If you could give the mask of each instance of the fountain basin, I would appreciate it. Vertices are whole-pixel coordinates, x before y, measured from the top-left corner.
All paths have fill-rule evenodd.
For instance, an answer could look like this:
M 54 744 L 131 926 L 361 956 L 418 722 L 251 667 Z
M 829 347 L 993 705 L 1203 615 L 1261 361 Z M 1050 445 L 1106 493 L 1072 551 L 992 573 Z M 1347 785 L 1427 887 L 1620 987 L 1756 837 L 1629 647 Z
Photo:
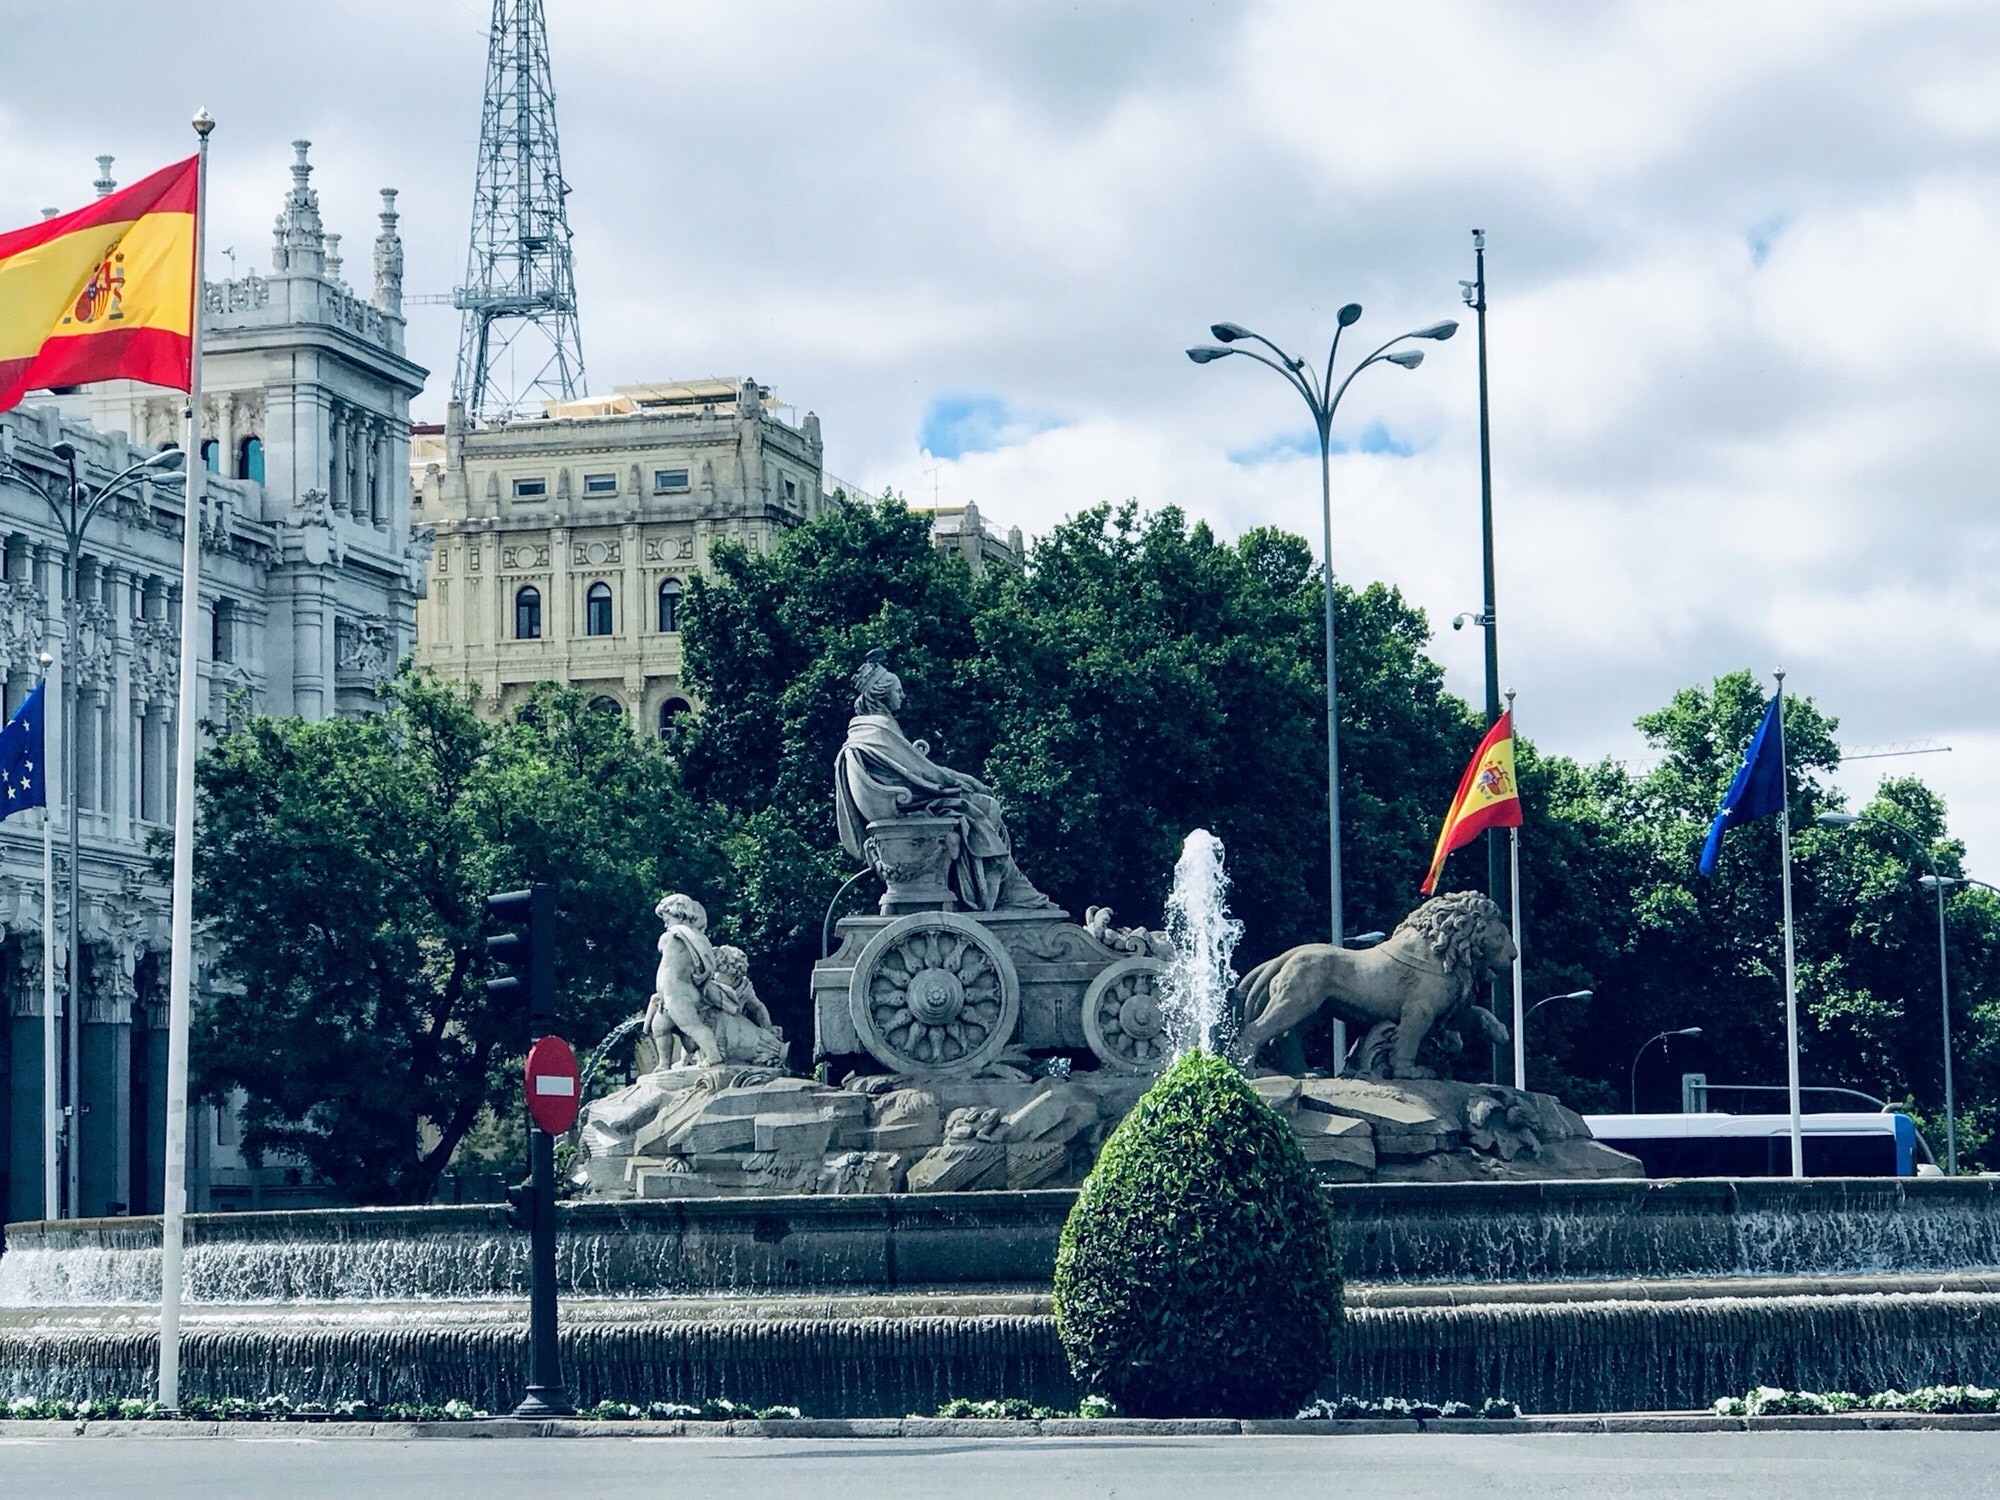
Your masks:
M 1353 1185 L 1327 1189 L 1346 1247 L 1349 1322 L 1326 1392 L 1470 1400 L 1505 1394 L 1532 1411 L 1695 1407 L 1759 1382 L 1825 1389 L 2000 1381 L 2000 1178 Z M 1057 1406 L 1075 1402 L 1047 1298 L 1057 1239 L 1074 1194 L 1043 1192 L 566 1204 L 561 1254 L 565 1375 L 578 1399 L 697 1401 L 711 1394 L 830 1416 L 904 1415 L 958 1396 L 1016 1395 Z M 439 1401 L 456 1396 L 499 1410 L 518 1399 L 524 1358 L 526 1240 L 494 1209 L 467 1207 L 190 1216 L 185 1388 L 200 1394 Z M 127 1395 L 150 1390 L 156 1347 L 158 1221 L 122 1219 L 11 1225 L 0 1265 L 0 1395 Z
M 1722 1179 L 1335 1185 L 1324 1190 L 1343 1234 L 1346 1277 L 1360 1283 L 1519 1283 L 1661 1278 L 1955 1272 L 2000 1268 L 2000 1178 L 1950 1179 Z M 816 1288 L 879 1291 L 909 1288 L 1047 1286 L 1073 1190 L 563 1204 L 558 1273 L 566 1296 L 619 1298 Z M 187 1222 L 187 1301 L 203 1303 L 471 1300 L 525 1295 L 527 1237 L 507 1227 L 499 1207 L 467 1206 L 190 1215 Z M 158 1219 L 126 1218 L 12 1224 L 0 1263 L 0 1307 L 145 1303 L 159 1298 Z

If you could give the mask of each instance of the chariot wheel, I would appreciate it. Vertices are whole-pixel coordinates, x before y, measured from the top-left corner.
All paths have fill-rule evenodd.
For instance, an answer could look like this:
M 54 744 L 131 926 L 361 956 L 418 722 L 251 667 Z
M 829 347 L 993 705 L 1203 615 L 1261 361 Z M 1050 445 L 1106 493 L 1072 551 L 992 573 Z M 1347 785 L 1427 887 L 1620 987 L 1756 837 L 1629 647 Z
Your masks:
M 1092 982 L 1082 1001 L 1082 1026 L 1088 1045 L 1108 1070 L 1135 1076 L 1160 1072 L 1171 1059 L 1172 1049 L 1160 1003 L 1160 980 L 1168 966 L 1160 960 L 1133 956 L 1105 968 Z
M 981 925 L 958 913 L 933 911 L 903 915 L 877 932 L 858 955 L 852 975 L 849 1001 L 852 1020 L 868 1052 L 894 1072 L 919 1077 L 974 1074 L 1000 1054 L 1014 1037 L 1020 1017 L 1019 981 L 1013 962 L 997 938 Z

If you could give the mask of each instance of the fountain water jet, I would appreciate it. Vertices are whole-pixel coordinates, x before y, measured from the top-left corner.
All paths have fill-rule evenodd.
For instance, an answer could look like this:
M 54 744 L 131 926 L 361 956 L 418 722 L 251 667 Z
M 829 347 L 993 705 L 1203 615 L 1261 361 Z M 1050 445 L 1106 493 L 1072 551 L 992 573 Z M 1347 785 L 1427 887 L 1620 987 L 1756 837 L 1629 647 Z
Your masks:
M 1222 841 L 1205 829 L 1197 828 L 1185 838 L 1167 901 L 1167 931 L 1173 947 L 1173 961 L 1161 984 L 1162 1007 L 1177 1056 L 1193 1049 L 1221 1049 L 1229 1039 L 1219 1035 L 1226 1018 L 1226 1000 L 1237 978 L 1230 961 L 1244 926 L 1228 915 L 1226 900 L 1229 883 Z

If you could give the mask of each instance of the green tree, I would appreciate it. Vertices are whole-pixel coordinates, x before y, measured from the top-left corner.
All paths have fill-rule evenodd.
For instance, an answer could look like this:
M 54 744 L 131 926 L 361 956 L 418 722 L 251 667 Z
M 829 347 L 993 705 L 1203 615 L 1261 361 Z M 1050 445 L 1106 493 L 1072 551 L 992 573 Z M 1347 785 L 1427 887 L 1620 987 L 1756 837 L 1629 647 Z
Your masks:
M 651 969 L 650 907 L 665 884 L 694 888 L 715 878 L 711 841 L 680 789 L 671 759 L 569 690 L 545 689 L 515 723 L 492 725 L 474 715 L 468 690 L 409 673 L 390 685 L 386 712 L 363 720 L 256 719 L 204 755 L 198 773 L 197 914 L 215 938 L 220 989 L 198 1014 L 199 1092 L 243 1091 L 246 1150 L 298 1156 L 338 1191 L 360 1202 L 422 1202 L 485 1105 L 511 1108 L 507 1074 L 525 1046 L 525 1018 L 488 1002 L 482 932 L 484 895 L 537 878 L 558 886 L 562 1023 L 585 1045 L 644 1001 Z

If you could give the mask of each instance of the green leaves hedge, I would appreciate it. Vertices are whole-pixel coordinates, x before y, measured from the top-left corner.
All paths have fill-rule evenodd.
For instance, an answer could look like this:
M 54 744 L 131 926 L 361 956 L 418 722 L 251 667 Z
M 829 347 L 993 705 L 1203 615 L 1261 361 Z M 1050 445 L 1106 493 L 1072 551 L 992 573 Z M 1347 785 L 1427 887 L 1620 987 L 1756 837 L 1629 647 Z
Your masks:
M 1328 1365 L 1341 1320 L 1342 1285 L 1336 1232 L 1324 1200 L 1289 1127 L 1256 1096 L 1229 1062 L 1198 1051 L 1178 1060 L 1146 1094 L 1106 1144 L 1062 1231 L 1055 1277 L 1055 1310 L 1064 1348 L 1077 1379 L 1133 1416 L 1292 1416 L 1313 1393 Z

